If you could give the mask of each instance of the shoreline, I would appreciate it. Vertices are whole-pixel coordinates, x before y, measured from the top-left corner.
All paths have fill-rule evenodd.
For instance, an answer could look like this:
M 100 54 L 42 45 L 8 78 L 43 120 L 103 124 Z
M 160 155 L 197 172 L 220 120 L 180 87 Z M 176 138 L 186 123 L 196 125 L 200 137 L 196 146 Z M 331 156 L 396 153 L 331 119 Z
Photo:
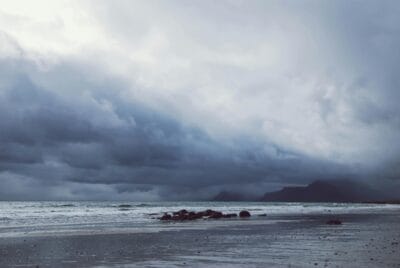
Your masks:
M 343 220 L 343 225 L 333 227 L 324 223 L 334 215 L 310 215 L 283 217 L 271 224 L 261 221 L 244 220 L 239 223 L 200 229 L 187 229 L 165 230 L 149 233 L 97 234 L 36 236 L 26 237 L 0 238 L 0 267 L 24 267 L 88 267 L 179 267 L 183 266 L 206 267 L 289 267 L 326 267 L 347 266 L 357 260 L 357 266 L 370 267 L 400 267 L 400 238 L 399 213 L 391 214 L 386 213 L 373 215 L 367 214 L 335 214 L 334 216 Z M 192 222 L 183 225 L 191 226 Z

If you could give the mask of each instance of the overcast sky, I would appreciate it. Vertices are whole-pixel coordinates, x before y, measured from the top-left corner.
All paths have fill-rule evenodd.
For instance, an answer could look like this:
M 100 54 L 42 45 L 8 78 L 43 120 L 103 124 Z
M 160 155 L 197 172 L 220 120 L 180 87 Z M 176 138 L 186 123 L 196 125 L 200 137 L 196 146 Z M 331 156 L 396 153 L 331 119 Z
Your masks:
M 352 179 L 364 181 L 376 187 L 399 187 L 400 169 L 400 1 L 159 1 L 53 1 L 0 1 L 0 199 L 88 199 L 143 200 L 206 199 L 223 190 L 241 191 L 259 194 L 288 185 L 302 185 L 317 179 Z

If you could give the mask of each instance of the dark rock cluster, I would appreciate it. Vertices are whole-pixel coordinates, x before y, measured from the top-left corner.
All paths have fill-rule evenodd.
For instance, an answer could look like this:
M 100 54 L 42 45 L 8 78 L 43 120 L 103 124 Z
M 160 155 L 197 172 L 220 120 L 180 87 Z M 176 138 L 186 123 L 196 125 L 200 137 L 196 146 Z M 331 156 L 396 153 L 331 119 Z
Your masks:
M 328 220 L 326 223 L 326 224 L 333 225 L 341 225 L 342 223 L 343 222 L 337 219 L 330 219 L 332 220 Z
M 249 212 L 244 210 L 245 211 L 241 211 L 239 214 L 239 216 L 243 218 L 246 217 L 250 217 L 251 216 Z
M 187 209 L 182 209 L 171 214 L 169 213 L 164 213 L 163 217 L 158 218 L 163 221 L 187 221 L 201 219 L 212 219 L 233 218 L 238 217 L 238 214 L 234 213 L 225 214 L 219 211 L 215 211 L 210 209 L 203 211 L 198 212 L 190 211 L 185 210 Z M 247 211 L 242 211 L 239 213 L 239 217 L 243 217 L 242 218 L 251 216 L 249 212 Z

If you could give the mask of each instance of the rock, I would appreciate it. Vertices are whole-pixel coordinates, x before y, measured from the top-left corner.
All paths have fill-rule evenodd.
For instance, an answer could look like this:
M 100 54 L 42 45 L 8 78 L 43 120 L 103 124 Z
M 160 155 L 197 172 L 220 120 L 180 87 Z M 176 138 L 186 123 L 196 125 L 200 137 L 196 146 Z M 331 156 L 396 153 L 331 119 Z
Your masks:
M 342 223 L 343 222 L 337 219 L 330 219 L 332 220 L 328 220 L 326 223 L 326 224 L 333 225 L 341 225 Z
M 218 212 L 210 209 L 209 209 L 203 212 L 205 216 L 210 216 L 215 213 Z
M 185 216 L 181 215 L 175 214 L 177 215 L 173 215 L 171 219 L 171 220 L 176 221 L 182 221 L 184 217 Z
M 235 213 L 231 213 L 229 214 L 224 214 L 223 217 L 226 218 L 231 218 L 239 216 Z
M 197 215 L 196 212 L 191 211 L 191 212 L 188 213 L 188 216 L 193 217 L 195 217 Z
M 268 215 L 266 214 L 260 214 L 257 216 L 262 217 L 266 217 Z
M 231 218 L 238 217 L 238 214 L 234 213 L 223 214 L 222 212 L 216 211 L 210 209 L 203 211 L 198 212 L 192 211 L 188 211 L 184 209 L 182 209 L 182 210 L 174 212 L 172 212 L 172 215 L 168 213 L 164 213 L 163 217 L 157 218 L 163 221 L 190 221 L 204 218 L 208 219 L 212 219 Z M 250 213 L 247 211 L 241 211 L 240 213 L 240 217 L 250 217 Z
M 219 219 L 223 217 L 224 216 L 222 212 L 214 211 L 209 217 L 209 218 L 214 219 Z
M 175 212 L 173 212 L 173 215 L 183 215 L 188 213 L 189 212 L 185 209 L 182 209 L 182 210 Z
M 251 215 L 248 211 L 244 210 L 242 211 L 240 211 L 239 216 L 242 218 L 246 217 L 250 217 Z
M 219 217 L 219 214 L 214 211 L 202 212 L 198 212 L 190 211 L 190 212 L 184 209 L 182 209 L 182 210 L 174 212 L 172 212 L 172 215 L 165 213 L 163 217 L 159 218 L 162 220 L 181 221 L 188 221 L 200 219 L 208 215 L 214 215 L 215 219 Z
M 158 219 L 165 221 L 166 220 L 171 220 L 172 218 L 173 217 L 169 214 L 167 213 L 164 213 L 164 215 Z
M 197 212 L 196 215 L 200 217 L 202 217 L 206 216 L 205 212 L 203 211 L 199 211 L 201 212 Z
M 189 212 L 188 215 L 188 220 L 194 220 L 202 218 L 202 214 L 201 213 L 197 213 L 192 211 L 193 212 Z

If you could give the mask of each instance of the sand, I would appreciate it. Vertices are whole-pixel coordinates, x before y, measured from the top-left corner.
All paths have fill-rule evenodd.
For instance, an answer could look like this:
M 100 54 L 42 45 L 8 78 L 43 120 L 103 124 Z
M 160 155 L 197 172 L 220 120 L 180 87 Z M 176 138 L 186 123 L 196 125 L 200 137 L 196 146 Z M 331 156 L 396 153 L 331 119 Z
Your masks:
M 267 216 L 264 220 L 237 220 L 237 225 L 232 222 L 225 226 L 221 225 L 204 229 L 190 229 L 142 233 L 130 233 L 63 235 L 52 235 L 0 238 L 0 267 L 400 267 L 400 213 L 383 213 L 371 215 L 365 214 L 295 216 L 275 217 L 276 222 L 271 224 L 271 217 Z M 344 223 L 338 226 L 324 224 L 330 218 L 340 218 Z

